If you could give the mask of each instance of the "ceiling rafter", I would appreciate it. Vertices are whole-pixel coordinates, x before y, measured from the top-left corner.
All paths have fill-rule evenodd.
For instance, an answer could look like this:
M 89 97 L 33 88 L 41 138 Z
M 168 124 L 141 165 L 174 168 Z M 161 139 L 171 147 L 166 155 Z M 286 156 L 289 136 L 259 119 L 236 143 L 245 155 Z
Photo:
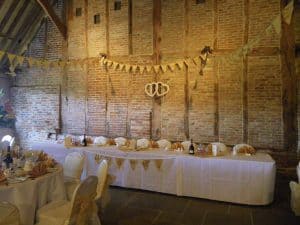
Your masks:
M 66 26 L 56 14 L 48 0 L 36 0 L 43 9 L 45 13 L 49 16 L 50 20 L 54 23 L 64 38 L 67 39 L 67 28 Z

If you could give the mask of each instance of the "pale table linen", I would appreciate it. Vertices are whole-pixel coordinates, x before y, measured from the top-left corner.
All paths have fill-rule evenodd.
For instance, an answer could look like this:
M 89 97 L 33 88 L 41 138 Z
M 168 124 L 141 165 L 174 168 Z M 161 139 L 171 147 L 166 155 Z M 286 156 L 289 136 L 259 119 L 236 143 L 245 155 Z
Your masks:
M 15 205 L 19 209 L 21 221 L 21 225 L 34 225 L 35 215 L 36 211 L 43 206 L 52 201 L 65 200 L 66 196 L 63 179 L 63 172 L 62 167 L 58 167 L 58 170 L 56 171 L 37 178 L 33 180 L 29 179 L 23 182 L 0 186 L 0 201 L 4 201 L 9 202 Z
M 262 153 L 258 153 L 252 156 L 240 155 L 233 156 L 231 155 L 219 157 L 198 157 L 185 154 L 162 150 L 135 151 L 127 152 L 118 150 L 115 146 L 103 147 L 89 146 L 91 147 L 73 147 L 67 150 L 63 145 L 55 144 L 35 144 L 34 149 L 42 149 L 60 160 L 70 152 L 77 151 L 82 152 L 86 155 L 85 170 L 85 175 L 95 175 L 97 170 L 98 163 L 94 160 L 96 154 L 106 157 L 113 158 L 108 173 L 116 177 L 112 185 L 124 187 L 135 188 L 173 194 L 180 196 L 187 196 L 245 204 L 254 205 L 265 205 L 273 202 L 276 169 L 274 160 L 269 155 Z M 121 158 L 125 159 L 120 169 L 116 165 L 114 158 Z M 163 160 L 162 166 L 159 170 L 154 163 L 157 158 Z M 142 164 L 142 160 L 150 160 L 149 167 L 146 171 Z M 131 168 L 130 159 L 138 160 L 135 170 Z

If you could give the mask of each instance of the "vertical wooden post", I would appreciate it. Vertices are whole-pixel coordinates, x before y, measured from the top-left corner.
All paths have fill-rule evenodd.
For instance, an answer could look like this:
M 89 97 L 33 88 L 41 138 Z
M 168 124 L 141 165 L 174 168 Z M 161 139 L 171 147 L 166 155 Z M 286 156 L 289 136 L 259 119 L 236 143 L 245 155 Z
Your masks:
M 88 132 L 88 123 L 89 125 L 88 118 L 88 85 L 89 67 L 89 61 L 86 65 L 85 82 L 85 119 L 85 132 L 83 133 L 87 134 Z M 89 42 L 88 33 L 89 29 L 88 28 L 88 22 L 89 17 L 88 12 L 88 0 L 85 0 L 85 6 L 84 4 L 85 14 L 85 42 L 86 54 L 86 58 L 89 58 Z
M 109 72 L 107 68 L 107 66 L 105 66 L 106 77 L 107 81 L 106 83 L 105 100 L 105 130 L 106 136 L 109 136 L 109 128 L 108 111 L 108 92 L 109 80 L 108 82 L 109 76 Z M 109 36 L 110 38 L 109 31 L 109 23 L 110 25 L 109 18 L 109 0 L 106 0 L 105 2 L 105 6 L 106 28 L 106 53 L 108 58 L 110 55 L 110 41 Z
M 160 64 L 161 58 L 160 52 L 161 32 L 161 0 L 153 0 L 153 60 L 154 64 Z M 159 139 L 161 136 L 161 98 L 153 98 L 152 115 L 152 138 L 155 139 Z M 158 73 L 154 75 L 154 79 L 157 81 L 158 77 Z
M 219 72 L 219 63 L 216 61 L 214 61 L 214 66 L 213 64 L 214 70 L 214 96 L 215 106 L 215 110 L 214 114 L 215 114 L 214 128 L 214 132 L 215 140 L 218 141 L 219 139 L 219 82 L 218 78 Z M 214 0 L 214 6 L 213 4 L 214 10 L 213 9 L 214 27 L 214 38 L 213 49 L 216 50 L 217 50 L 218 46 L 217 43 L 218 37 L 217 39 L 218 33 L 218 6 L 217 4 L 218 0 Z
M 133 50 L 132 35 L 132 27 L 133 15 L 132 13 L 133 9 L 132 0 L 128 0 L 128 36 L 129 34 L 128 39 L 129 39 L 128 42 L 128 54 L 131 55 L 133 54 Z
M 280 44 L 281 48 L 281 64 L 282 86 L 282 107 L 283 123 L 284 149 L 287 151 L 297 151 L 297 139 L 298 135 L 297 124 L 297 79 L 295 69 L 295 44 L 294 23 L 293 18 L 291 24 L 286 24 L 282 19 L 282 32 Z M 281 10 L 287 5 L 288 1 L 286 0 L 281 0 Z
M 184 128 L 185 138 L 188 139 L 190 138 L 189 127 L 189 119 L 190 99 L 190 93 L 189 84 L 190 80 L 189 75 L 189 70 L 187 66 L 185 73 L 185 104 L 184 123 Z M 185 37 L 184 46 L 184 56 L 187 57 L 188 57 L 188 45 L 189 25 L 189 2 L 188 0 L 184 0 L 184 39 Z
M 243 64 L 242 83 L 242 94 L 243 98 L 242 101 L 243 107 L 243 141 L 244 143 L 248 143 L 248 56 L 243 57 Z M 249 39 L 249 0 L 245 0 L 244 3 L 244 20 L 245 18 L 244 25 L 244 45 L 248 43 Z

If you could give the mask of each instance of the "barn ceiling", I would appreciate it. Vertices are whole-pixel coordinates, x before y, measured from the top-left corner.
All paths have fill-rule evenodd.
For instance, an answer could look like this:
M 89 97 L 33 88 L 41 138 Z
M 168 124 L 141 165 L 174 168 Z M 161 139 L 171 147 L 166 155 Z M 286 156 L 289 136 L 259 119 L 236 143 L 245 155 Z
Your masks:
M 36 0 L 0 0 L 0 50 L 20 55 L 24 54 L 28 46 L 38 31 L 46 15 L 43 9 L 40 5 Z M 0 70 L 3 72 L 8 70 L 8 60 L 6 55 L 0 59 Z M 51 5 L 55 3 L 55 0 L 48 0 Z

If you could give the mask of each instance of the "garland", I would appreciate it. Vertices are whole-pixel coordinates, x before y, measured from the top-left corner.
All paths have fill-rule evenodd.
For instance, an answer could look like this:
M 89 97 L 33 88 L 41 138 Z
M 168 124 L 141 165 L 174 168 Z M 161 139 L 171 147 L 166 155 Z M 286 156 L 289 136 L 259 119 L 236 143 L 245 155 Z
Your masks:
M 201 74 L 206 64 L 208 56 L 212 51 L 207 45 L 200 53 L 206 57 L 200 56 L 192 58 L 188 58 L 167 64 L 153 65 L 136 65 L 126 64 L 107 59 L 106 54 L 100 54 L 100 59 L 99 57 L 74 60 L 60 60 L 52 61 L 44 59 L 39 59 L 30 57 L 26 57 L 10 53 L 0 50 L 0 60 L 6 55 L 10 63 L 10 68 L 11 75 L 15 75 L 14 70 L 19 65 L 21 66 L 26 60 L 30 68 L 34 66 L 46 69 L 58 67 L 59 68 L 64 68 L 67 66 L 76 67 L 80 66 L 83 70 L 85 64 L 92 63 L 97 64 L 99 63 L 111 69 L 129 72 L 149 73 L 153 72 L 157 73 L 161 72 L 164 73 L 168 71 L 174 72 L 177 69 L 181 70 L 192 65 L 200 67 L 200 74 Z M 266 28 L 266 29 L 246 44 L 229 54 L 221 56 L 213 56 L 215 60 L 224 63 L 233 64 L 252 51 L 253 47 L 260 42 L 264 34 L 270 35 L 274 29 L 278 35 L 281 34 L 281 18 L 286 23 L 290 25 L 294 8 L 294 0 L 293 0 L 282 10 L 281 14 L 277 15 Z

